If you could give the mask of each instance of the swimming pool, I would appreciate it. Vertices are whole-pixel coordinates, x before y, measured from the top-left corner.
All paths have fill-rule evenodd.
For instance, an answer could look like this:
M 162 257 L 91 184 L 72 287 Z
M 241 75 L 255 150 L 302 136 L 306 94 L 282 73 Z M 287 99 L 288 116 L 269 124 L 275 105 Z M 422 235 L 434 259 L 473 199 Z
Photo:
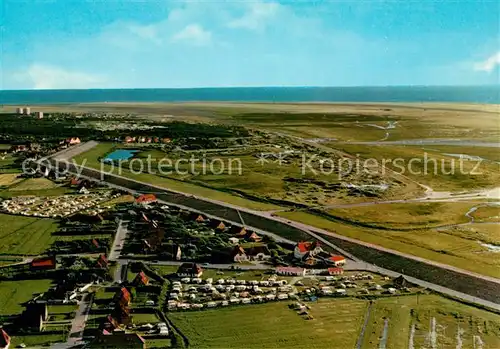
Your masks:
M 118 149 L 103 157 L 102 161 L 105 162 L 111 162 L 123 160 L 127 160 L 131 158 L 135 155 L 135 153 L 139 152 L 138 150 Z

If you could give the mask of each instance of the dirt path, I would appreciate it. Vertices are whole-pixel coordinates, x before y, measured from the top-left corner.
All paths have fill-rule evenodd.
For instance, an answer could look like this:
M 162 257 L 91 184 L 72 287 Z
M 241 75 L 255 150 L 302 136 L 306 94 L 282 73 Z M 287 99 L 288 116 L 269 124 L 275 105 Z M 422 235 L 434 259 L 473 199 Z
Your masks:
M 366 328 L 367 327 L 370 316 L 371 311 L 373 304 L 371 301 L 367 308 L 364 319 L 364 322 L 359 335 L 356 345 L 355 349 L 361 349 L 364 339 Z

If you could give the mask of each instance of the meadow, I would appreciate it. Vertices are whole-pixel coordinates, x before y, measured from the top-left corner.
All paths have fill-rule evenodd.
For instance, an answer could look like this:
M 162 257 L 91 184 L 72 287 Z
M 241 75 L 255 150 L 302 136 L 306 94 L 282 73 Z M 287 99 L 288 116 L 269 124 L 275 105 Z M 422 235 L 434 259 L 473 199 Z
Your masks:
M 0 254 L 25 255 L 37 255 L 43 253 L 57 238 L 51 234 L 57 231 L 58 225 L 56 220 L 45 218 L 44 219 L 31 217 L 17 216 L 4 214 L 0 214 L 0 239 L 2 239 L 2 243 L 0 246 Z
M 253 305 L 203 311 L 199 312 L 183 312 L 169 313 L 168 316 L 184 335 L 188 337 L 191 346 L 198 348 L 304 348 L 306 342 L 308 348 L 353 348 L 356 342 L 356 337 L 361 327 L 363 318 L 367 307 L 367 302 L 352 299 L 334 300 L 322 300 L 313 305 L 310 314 L 314 319 L 308 321 L 294 311 L 288 308 L 286 303 L 281 302 L 258 305 Z
M 437 227 L 441 226 L 465 223 L 471 221 L 465 215 L 471 207 L 477 205 L 465 202 L 417 202 L 413 203 L 392 203 L 353 207 L 347 208 L 336 208 L 325 211 L 330 215 L 355 225 L 392 230 L 408 230 Z
M 52 280 L 46 279 L 40 279 L 36 280 L 0 281 L 0 316 L 21 314 L 24 309 L 22 304 L 32 299 L 33 294 L 46 292 L 50 287 L 52 283 Z
M 184 335 L 188 337 L 191 346 L 201 348 L 303 348 L 306 342 L 308 348 L 354 348 L 359 340 L 362 349 L 383 348 L 392 349 L 407 348 L 412 342 L 415 348 L 425 347 L 456 348 L 458 339 L 457 332 L 465 348 L 473 347 L 472 342 L 481 340 L 485 348 L 494 348 L 500 345 L 500 315 L 466 305 L 432 294 L 380 298 L 372 301 L 348 298 L 322 298 L 315 302 L 308 302 L 310 319 L 306 319 L 290 309 L 284 302 L 234 307 L 196 312 L 181 312 L 169 313 L 168 316 Z M 387 331 L 385 347 L 381 344 L 381 340 L 386 319 Z M 362 328 L 367 315 L 366 328 L 362 336 Z

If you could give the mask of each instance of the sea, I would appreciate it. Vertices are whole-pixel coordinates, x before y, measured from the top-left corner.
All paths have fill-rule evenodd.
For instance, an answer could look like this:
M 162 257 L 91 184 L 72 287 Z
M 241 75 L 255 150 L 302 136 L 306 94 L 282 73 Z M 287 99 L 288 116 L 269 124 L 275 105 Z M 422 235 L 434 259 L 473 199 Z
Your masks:
M 249 87 L 227 88 L 168 88 L 132 89 L 38 90 L 0 90 L 0 104 L 34 104 L 132 102 L 205 102 L 209 101 L 230 102 L 354 102 L 456 102 L 490 104 L 500 104 L 500 85 L 490 85 L 486 86 L 417 86 L 363 87 Z

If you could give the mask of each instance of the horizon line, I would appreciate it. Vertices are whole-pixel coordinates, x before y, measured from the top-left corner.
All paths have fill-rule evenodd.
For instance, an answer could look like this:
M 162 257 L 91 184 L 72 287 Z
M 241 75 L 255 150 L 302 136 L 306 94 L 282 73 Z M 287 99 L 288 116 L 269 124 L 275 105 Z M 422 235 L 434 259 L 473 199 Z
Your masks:
M 423 87 L 427 88 L 438 87 L 500 87 L 500 83 L 496 84 L 485 84 L 453 85 L 374 85 L 346 85 L 342 86 L 340 85 L 336 86 L 330 85 L 275 85 L 263 86 L 259 85 L 251 86 L 219 86 L 181 87 L 116 87 L 94 88 L 70 88 L 48 89 L 27 88 L 25 89 L 0 89 L 0 93 L 5 92 L 15 92 L 26 91 L 30 92 L 41 91 L 93 91 L 116 90 L 179 90 L 224 89 L 263 89 L 268 88 L 272 89 L 291 88 L 301 89 L 316 88 L 384 88 L 407 87 Z

